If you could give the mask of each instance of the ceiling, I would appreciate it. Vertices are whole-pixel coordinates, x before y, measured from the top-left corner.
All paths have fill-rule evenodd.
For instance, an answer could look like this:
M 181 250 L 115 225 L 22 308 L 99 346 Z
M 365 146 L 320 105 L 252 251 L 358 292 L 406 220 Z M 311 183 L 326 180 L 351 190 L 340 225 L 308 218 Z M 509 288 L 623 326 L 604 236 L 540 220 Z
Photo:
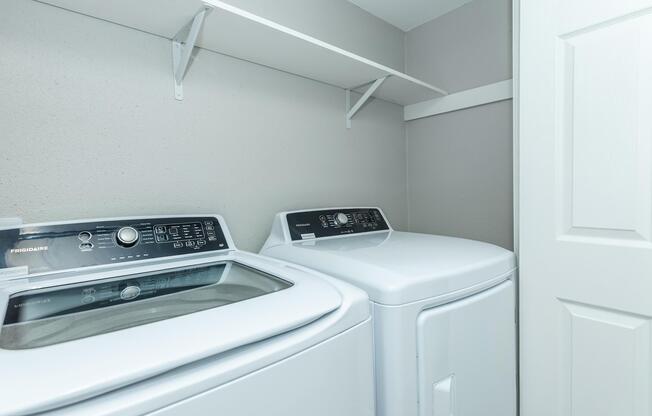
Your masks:
M 372 14 L 401 29 L 406 32 L 418 26 L 442 15 L 447 13 L 472 1 L 473 0 L 348 0 L 352 3 Z

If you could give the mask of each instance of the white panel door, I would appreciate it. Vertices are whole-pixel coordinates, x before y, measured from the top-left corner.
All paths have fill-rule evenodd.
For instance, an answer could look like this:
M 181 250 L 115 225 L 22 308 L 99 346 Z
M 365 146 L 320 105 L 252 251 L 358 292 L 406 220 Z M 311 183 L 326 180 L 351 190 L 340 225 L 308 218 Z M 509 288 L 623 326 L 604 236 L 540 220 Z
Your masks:
M 520 152 L 521 400 L 522 416 L 652 416 L 652 145 L 652 0 L 521 0 L 520 97 Z

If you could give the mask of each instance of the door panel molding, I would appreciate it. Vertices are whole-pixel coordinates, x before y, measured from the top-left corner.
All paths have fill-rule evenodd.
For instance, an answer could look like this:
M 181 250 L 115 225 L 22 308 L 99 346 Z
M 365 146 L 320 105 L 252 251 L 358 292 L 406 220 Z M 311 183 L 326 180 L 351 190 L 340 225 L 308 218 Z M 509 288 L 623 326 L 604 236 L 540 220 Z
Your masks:
M 571 33 L 558 36 L 556 40 L 556 79 L 555 88 L 558 197 L 560 202 L 558 231 L 560 239 L 581 242 L 652 247 L 652 124 L 650 115 L 652 111 L 652 45 L 638 40 L 652 35 L 652 8 L 650 12 L 638 13 L 596 24 Z
M 613 415 L 626 416 L 650 416 L 650 393 L 652 369 L 651 364 L 651 327 L 652 317 L 639 315 L 598 306 L 559 299 L 562 310 L 561 332 L 562 358 L 560 386 L 564 386 L 562 390 L 563 415 L 569 416 L 580 415 L 609 416 Z

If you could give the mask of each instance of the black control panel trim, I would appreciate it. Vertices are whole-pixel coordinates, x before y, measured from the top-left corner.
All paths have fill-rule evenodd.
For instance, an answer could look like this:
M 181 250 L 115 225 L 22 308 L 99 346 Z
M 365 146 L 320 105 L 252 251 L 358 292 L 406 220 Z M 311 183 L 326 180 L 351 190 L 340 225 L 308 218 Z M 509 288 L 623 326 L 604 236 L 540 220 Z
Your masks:
M 286 217 L 291 239 L 293 241 L 308 240 L 316 238 L 389 230 L 389 226 L 379 209 L 373 208 L 344 208 L 340 209 L 335 209 L 308 211 L 287 213 Z
M 229 245 L 218 218 L 210 216 L 192 217 L 181 216 L 104 220 L 27 225 L 9 229 L 0 230 L 0 268 L 27 266 L 30 274 L 41 273 L 118 263 L 229 249 Z M 124 227 L 130 227 L 138 231 L 136 243 L 127 245 L 120 244 L 116 237 L 117 232 Z

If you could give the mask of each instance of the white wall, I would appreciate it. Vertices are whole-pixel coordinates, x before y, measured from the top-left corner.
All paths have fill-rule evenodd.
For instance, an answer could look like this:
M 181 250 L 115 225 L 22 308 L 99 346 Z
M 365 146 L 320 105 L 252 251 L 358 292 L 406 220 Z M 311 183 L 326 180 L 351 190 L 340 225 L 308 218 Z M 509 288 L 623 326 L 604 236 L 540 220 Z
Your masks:
M 8 0 L 3 4 L 0 20 L 2 51 L 0 58 L 0 217 L 21 215 L 28 222 L 90 217 L 185 213 L 223 213 L 240 248 L 257 250 L 265 238 L 274 213 L 278 210 L 335 205 L 382 205 L 397 229 L 406 226 L 406 156 L 401 107 L 375 99 L 358 114 L 351 131 L 344 128 L 344 94 L 342 90 L 200 49 L 184 83 L 185 101 L 179 102 L 173 98 L 169 41 L 164 39 L 27 0 Z
M 512 100 L 407 122 L 409 229 L 413 231 L 457 236 L 491 242 L 509 248 L 513 248 L 512 163 Z M 405 39 L 406 69 L 408 73 L 429 81 L 451 92 L 473 88 L 511 78 L 511 0 L 477 0 L 408 32 Z

